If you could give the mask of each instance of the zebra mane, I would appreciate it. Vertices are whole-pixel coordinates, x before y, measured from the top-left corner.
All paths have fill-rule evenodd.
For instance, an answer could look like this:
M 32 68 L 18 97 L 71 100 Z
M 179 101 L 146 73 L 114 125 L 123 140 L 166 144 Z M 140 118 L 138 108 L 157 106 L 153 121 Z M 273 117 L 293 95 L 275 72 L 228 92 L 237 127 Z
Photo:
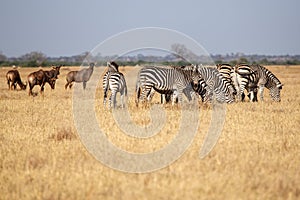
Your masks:
M 116 62 L 112 61 L 114 62 L 107 62 L 107 65 L 109 69 L 109 71 L 113 71 L 118 72 L 119 70 L 118 71 L 119 66 Z

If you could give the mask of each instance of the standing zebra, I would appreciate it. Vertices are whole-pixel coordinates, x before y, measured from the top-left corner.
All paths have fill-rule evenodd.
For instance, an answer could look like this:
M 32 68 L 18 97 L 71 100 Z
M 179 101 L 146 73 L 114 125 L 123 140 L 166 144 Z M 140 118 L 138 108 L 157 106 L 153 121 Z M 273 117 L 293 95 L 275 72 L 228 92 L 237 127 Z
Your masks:
M 232 83 L 225 78 L 217 69 L 206 67 L 202 67 L 202 66 L 197 68 L 201 76 L 207 85 L 208 101 L 212 101 L 214 98 L 217 102 L 222 103 L 232 103 L 235 99 L 236 91 Z
M 116 98 L 117 92 L 120 92 L 121 96 L 121 105 L 123 109 L 125 105 L 124 101 L 124 97 L 128 96 L 127 95 L 127 88 L 125 79 L 124 75 L 120 72 L 118 70 L 118 65 L 114 62 L 107 62 L 108 70 L 105 74 L 103 78 L 103 82 L 104 98 L 103 103 L 105 108 L 106 104 L 106 102 L 107 94 L 108 90 L 111 90 L 111 94 L 109 99 L 110 103 L 109 106 L 115 108 L 116 106 Z
M 139 101 L 143 102 L 146 98 L 150 101 L 153 89 L 158 92 L 162 94 L 172 94 L 172 105 L 174 105 L 176 98 L 178 98 L 178 102 L 182 104 L 182 94 L 183 92 L 190 102 L 192 100 L 195 93 L 192 86 L 192 81 L 196 86 L 201 78 L 198 73 L 197 73 L 196 66 L 192 69 L 186 69 L 167 67 L 144 67 L 139 71 L 137 79 L 136 88 L 136 105 L 138 106 Z
M 234 66 L 233 81 L 233 82 L 235 86 L 236 87 L 238 100 L 244 101 L 245 96 L 244 92 L 245 88 L 250 94 L 250 100 L 253 101 L 256 99 L 257 89 L 255 84 L 249 84 L 250 80 L 253 80 L 255 75 L 255 71 L 253 71 L 249 65 L 245 64 L 239 64 Z
M 255 76 L 252 76 L 250 80 L 249 79 L 250 85 L 258 86 L 259 87 L 260 97 L 261 101 L 263 101 L 263 94 L 264 88 L 265 86 L 268 90 L 269 88 L 270 95 L 273 101 L 280 102 L 281 100 L 280 96 L 280 92 L 281 90 L 283 85 L 277 77 L 270 71 L 261 65 L 256 64 L 250 66 L 253 71 L 255 72 Z

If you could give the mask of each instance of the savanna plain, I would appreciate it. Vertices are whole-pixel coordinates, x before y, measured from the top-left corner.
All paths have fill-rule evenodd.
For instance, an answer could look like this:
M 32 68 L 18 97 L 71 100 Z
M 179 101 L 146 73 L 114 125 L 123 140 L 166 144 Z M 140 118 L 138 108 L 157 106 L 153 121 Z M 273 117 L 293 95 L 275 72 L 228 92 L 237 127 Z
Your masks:
M 212 106 L 199 103 L 198 109 L 194 110 L 199 113 L 199 126 L 195 127 L 197 133 L 190 146 L 180 158 L 170 165 L 157 171 L 146 173 L 128 173 L 115 170 L 104 165 L 90 154 L 81 141 L 73 119 L 74 114 L 72 106 L 74 90 L 65 90 L 65 75 L 77 67 L 61 67 L 59 78 L 53 91 L 46 83 L 44 95 L 28 96 L 28 90 L 9 91 L 6 81 L 5 74 L 11 67 L 0 68 L 0 199 L 300 199 L 300 78 L 300 66 L 265 66 L 279 78 L 284 85 L 281 95 L 283 101 L 276 103 L 271 101 L 267 90 L 265 90 L 265 102 L 252 103 L 247 101 L 226 105 L 226 117 L 222 132 L 214 149 L 204 158 L 200 160 L 199 153 L 211 121 Z M 97 66 L 92 77 L 99 77 L 99 82 L 87 82 L 87 91 L 81 91 L 83 97 L 89 93 L 91 84 L 96 84 L 95 107 L 95 112 L 99 126 L 113 144 L 126 151 L 140 153 L 147 153 L 159 150 L 172 141 L 180 126 L 181 112 L 180 107 L 167 105 L 162 106 L 166 114 L 166 120 L 161 130 L 153 137 L 141 139 L 125 135 L 113 118 L 112 111 L 103 107 L 103 96 L 101 76 L 106 68 Z M 149 117 L 149 106 L 143 106 L 136 107 L 134 103 L 134 85 L 139 67 L 119 67 L 128 82 L 128 106 L 133 123 L 142 126 L 152 123 Z M 38 70 L 37 68 L 18 68 L 24 82 L 29 73 Z M 157 105 L 160 99 L 157 93 L 152 102 Z M 36 86 L 33 91 L 38 94 L 40 87 Z

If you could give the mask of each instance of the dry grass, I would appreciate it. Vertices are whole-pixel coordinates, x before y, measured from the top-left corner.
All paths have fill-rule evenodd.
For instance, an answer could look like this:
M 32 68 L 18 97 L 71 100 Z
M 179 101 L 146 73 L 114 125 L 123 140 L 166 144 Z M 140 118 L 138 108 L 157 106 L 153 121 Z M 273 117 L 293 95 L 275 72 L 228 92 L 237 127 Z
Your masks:
M 196 136 L 192 144 L 182 157 L 170 166 L 155 172 L 144 174 L 132 174 L 120 172 L 104 166 L 90 155 L 80 141 L 73 121 L 72 104 L 72 91 L 64 91 L 65 76 L 69 69 L 62 69 L 55 90 L 51 91 L 50 87 L 46 85 L 44 99 L 39 95 L 33 98 L 28 96 L 26 91 L 8 91 L 4 74 L 11 68 L 0 68 L 0 149 L 1 153 L 0 162 L 0 199 L 180 199 L 300 199 L 300 137 L 299 133 L 300 125 L 300 66 L 268 66 L 285 85 L 282 94 L 282 103 L 272 103 L 266 91 L 266 101 L 257 103 L 238 103 L 227 106 L 226 122 L 217 145 L 207 157 L 201 160 L 199 156 L 199 150 L 209 126 L 211 110 L 209 106 L 200 106 L 200 125 Z M 180 110 L 166 106 L 167 122 L 161 132 L 151 138 L 145 139 L 136 139 L 123 134 L 112 119 L 112 112 L 104 109 L 102 103 L 102 93 L 100 88 L 97 92 L 96 107 L 98 120 L 101 127 L 107 134 L 107 136 L 116 146 L 132 152 L 151 152 L 161 148 L 172 140 L 179 126 Z M 146 125 L 149 121 L 147 108 L 135 108 L 132 95 L 133 88 L 129 88 L 129 107 L 132 119 L 140 125 Z M 136 70 L 121 67 L 129 83 L 134 83 Z M 25 80 L 27 74 L 35 70 L 20 68 L 21 77 Z M 153 101 L 158 103 L 158 94 Z M 37 93 L 39 88 L 34 89 Z

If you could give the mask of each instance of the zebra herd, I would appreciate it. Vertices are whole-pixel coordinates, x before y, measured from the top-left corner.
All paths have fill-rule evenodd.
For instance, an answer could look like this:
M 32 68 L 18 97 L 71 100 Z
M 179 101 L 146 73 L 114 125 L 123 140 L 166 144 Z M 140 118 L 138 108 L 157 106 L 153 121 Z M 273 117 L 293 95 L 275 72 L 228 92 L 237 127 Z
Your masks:
M 254 65 L 240 64 L 233 66 L 226 64 L 220 64 L 216 66 L 220 73 L 230 81 L 232 81 L 232 83 L 235 87 L 237 91 L 237 99 L 243 101 L 245 97 L 244 92 L 245 88 L 247 90 L 249 99 L 253 102 L 257 101 L 257 94 L 259 90 L 260 96 L 260 100 L 263 101 L 263 92 L 265 87 L 269 90 L 272 100 L 277 102 L 281 101 L 280 94 L 281 88 L 282 90 L 283 85 L 277 77 L 270 71 L 261 65 L 255 64 Z
M 257 94 L 259 90 L 261 102 L 263 99 L 263 92 L 265 87 L 269 89 L 272 100 L 278 102 L 280 101 L 280 92 L 283 85 L 273 73 L 261 65 L 256 64 L 254 65 L 240 64 L 233 66 L 226 64 L 217 64 L 216 67 L 204 67 L 201 65 L 194 65 L 177 67 L 173 66 L 145 66 L 138 72 L 136 84 L 136 95 L 135 102 L 138 107 L 139 102 L 150 102 L 155 92 L 161 93 L 162 103 L 171 101 L 173 106 L 177 101 L 180 105 L 184 94 L 189 101 L 196 100 L 200 95 L 202 102 L 211 102 L 215 101 L 221 103 L 231 103 L 237 101 L 245 101 L 244 89 L 248 92 L 249 99 L 253 102 L 257 101 Z M 103 103 L 106 107 L 107 92 L 111 90 L 111 95 L 109 99 L 109 106 L 115 108 L 116 106 L 116 95 L 119 91 L 121 95 L 121 106 L 125 106 L 124 98 L 127 96 L 127 88 L 124 75 L 119 70 L 116 62 L 107 62 L 108 69 L 103 78 L 103 82 L 104 98 Z

